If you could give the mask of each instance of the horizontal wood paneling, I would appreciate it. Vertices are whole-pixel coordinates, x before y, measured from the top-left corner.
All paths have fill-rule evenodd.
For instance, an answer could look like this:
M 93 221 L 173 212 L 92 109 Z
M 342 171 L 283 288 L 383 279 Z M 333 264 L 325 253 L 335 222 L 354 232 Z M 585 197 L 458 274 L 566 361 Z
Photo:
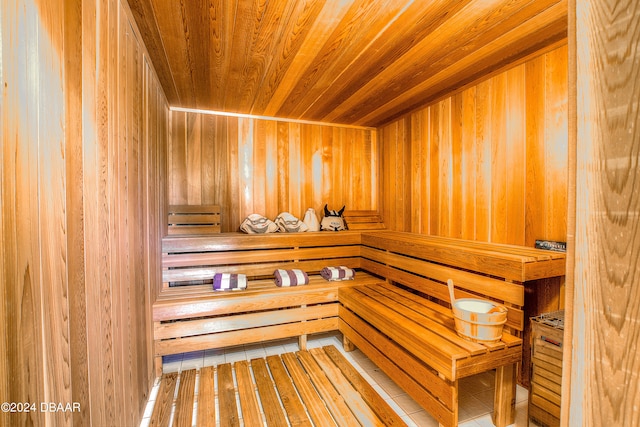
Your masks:
M 388 228 L 434 235 L 532 246 L 538 238 L 566 241 L 567 193 L 567 50 L 565 46 L 540 56 L 406 116 L 380 129 L 382 173 L 381 186 L 383 217 Z
M 37 405 L 37 411 L 0 414 L 0 425 L 139 425 L 153 382 L 151 303 L 160 284 L 160 240 L 164 227 L 159 215 L 166 201 L 165 187 L 161 185 L 165 167 L 168 129 L 168 105 L 134 27 L 126 4 L 116 0 L 102 1 L 23 0 L 3 4 L 1 11 L 2 137 L 0 208 L 2 215 L 0 263 L 3 301 L 0 311 L 0 393 L 3 402 L 30 402 Z M 40 411 L 40 403 L 80 404 L 80 411 L 68 412 Z
M 348 210 L 376 210 L 378 206 L 378 159 L 377 134 L 375 130 L 240 117 L 233 117 L 181 111 L 171 111 L 171 135 L 168 151 L 168 204 L 215 204 L 221 206 L 223 231 L 236 231 L 244 218 L 251 213 L 258 213 L 273 219 L 281 212 L 289 212 L 301 219 L 308 208 L 314 208 L 320 217 L 324 203 L 336 208 L 346 205 Z

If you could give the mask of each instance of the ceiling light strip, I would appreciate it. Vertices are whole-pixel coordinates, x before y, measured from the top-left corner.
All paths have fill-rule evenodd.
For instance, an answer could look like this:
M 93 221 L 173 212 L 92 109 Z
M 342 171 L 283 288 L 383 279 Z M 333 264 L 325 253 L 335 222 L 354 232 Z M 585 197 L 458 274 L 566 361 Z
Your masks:
M 282 122 L 287 122 L 305 124 L 325 126 L 369 130 L 376 130 L 376 128 L 372 127 L 353 125 L 333 123 L 296 119 L 280 118 L 268 116 L 264 116 L 247 114 L 226 112 L 213 110 L 197 109 L 178 107 L 170 107 L 170 111 L 205 114 L 221 116 L 244 118 L 266 120 Z

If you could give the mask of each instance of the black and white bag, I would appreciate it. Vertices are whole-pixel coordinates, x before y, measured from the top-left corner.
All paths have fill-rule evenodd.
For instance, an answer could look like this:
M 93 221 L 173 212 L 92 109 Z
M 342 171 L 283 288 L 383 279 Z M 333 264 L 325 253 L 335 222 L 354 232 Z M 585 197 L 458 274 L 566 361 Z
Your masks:
M 272 233 L 278 231 L 278 226 L 274 222 L 263 216 L 259 214 L 251 214 L 244 219 L 240 226 L 240 230 L 248 234 L 257 234 Z
M 278 228 L 280 232 L 304 232 L 308 230 L 308 226 L 298 218 L 287 212 L 282 212 L 276 217 L 274 221 Z

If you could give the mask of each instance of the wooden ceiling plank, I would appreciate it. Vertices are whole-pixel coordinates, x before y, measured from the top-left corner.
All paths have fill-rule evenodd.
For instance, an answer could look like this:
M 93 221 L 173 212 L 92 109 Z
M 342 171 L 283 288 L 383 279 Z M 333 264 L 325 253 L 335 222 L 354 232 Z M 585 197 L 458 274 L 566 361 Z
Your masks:
M 535 12 L 543 11 L 545 7 L 558 0 L 532 0 L 526 3 L 503 0 L 496 0 L 492 2 L 471 3 L 449 19 L 439 28 L 392 65 L 380 73 L 352 97 L 323 118 L 322 120 L 333 121 L 349 112 L 357 113 L 361 117 L 401 95 L 409 89 L 414 87 L 438 72 L 436 65 L 444 67 L 471 55 L 474 51 L 491 42 L 505 32 L 516 27 Z
M 171 104 L 180 104 L 180 99 L 179 94 L 171 70 L 162 39 L 155 16 L 154 10 L 150 0 L 128 0 L 129 7 L 135 20 L 150 57 L 159 80 L 164 90 L 167 101 Z
M 185 12 L 180 2 L 156 0 L 151 0 L 157 25 L 162 38 L 164 49 L 169 59 L 169 65 L 179 97 L 179 101 L 181 105 L 195 105 L 195 90 L 191 84 L 191 78 L 190 69 L 198 65 L 191 65 L 189 55 L 186 34 L 190 31 L 186 27 Z
M 347 68 L 358 56 L 362 54 L 373 39 L 379 37 L 381 31 L 391 19 L 394 19 L 406 4 L 395 0 L 370 0 L 366 1 L 355 2 L 308 68 L 308 72 L 303 75 L 277 114 L 279 116 L 298 118 L 302 116 L 307 107 L 329 90 L 335 78 Z
M 211 89 L 211 71 L 210 54 L 211 49 L 210 29 L 211 21 L 209 17 L 211 6 L 209 2 L 197 1 L 184 2 L 184 13 L 185 31 L 187 50 L 187 70 L 189 74 L 189 79 L 190 91 L 193 95 L 195 103 L 193 105 L 197 108 L 205 107 L 208 103 L 204 103 L 212 97 L 209 92 Z
M 424 105 L 434 102 L 446 95 L 477 82 L 480 78 L 487 78 L 496 72 L 504 68 L 515 64 L 519 57 L 523 59 L 543 52 L 544 46 L 554 47 L 566 42 L 567 14 L 562 12 L 566 10 L 567 3 L 565 1 L 554 6 L 530 20 L 524 25 L 507 33 L 461 60 L 444 69 L 430 78 L 408 90 L 398 97 L 365 115 L 361 115 L 352 123 L 382 124 Z M 344 120 L 349 121 L 351 117 L 342 117 L 335 120 Z M 548 37 L 543 41 L 542 37 Z
M 222 37 L 229 37 L 232 41 L 231 49 L 228 53 L 229 57 L 229 66 L 228 73 L 225 77 L 224 90 L 224 94 L 220 110 L 236 113 L 242 113 L 237 106 L 240 98 L 239 91 L 242 81 L 243 71 L 247 64 L 248 59 L 251 55 L 251 44 L 256 25 L 255 18 L 257 14 L 255 2 L 251 0 L 237 0 L 234 16 L 234 23 L 229 32 L 222 35 Z
M 292 58 L 292 62 L 284 74 L 279 85 L 274 90 L 272 96 L 264 101 L 260 101 L 260 105 L 267 101 L 266 106 L 261 114 L 275 116 L 299 80 L 309 67 L 311 61 L 325 44 L 333 31 L 335 22 L 341 22 L 351 6 L 352 2 L 342 1 L 335 4 L 327 0 L 323 5 L 322 9 L 317 18 L 312 24 L 307 36 L 304 40 L 296 56 Z
M 301 53 L 301 49 L 312 28 L 313 24 L 318 18 L 323 8 L 328 3 L 323 0 L 303 0 L 294 2 L 294 9 L 292 13 L 288 15 L 281 26 L 279 37 L 280 41 L 270 56 L 260 87 L 256 92 L 251 110 L 252 114 L 263 114 L 274 93 L 282 82 L 289 68 Z
M 240 111 L 250 111 L 269 66 L 273 56 L 284 38 L 283 30 L 286 23 L 295 11 L 295 1 L 264 2 L 264 9 L 257 9 L 254 31 L 252 35 L 251 44 L 248 61 L 242 73 L 242 82 L 239 88 L 239 100 L 238 107 Z
M 389 67 L 444 23 L 451 16 L 467 5 L 472 0 L 440 0 L 432 2 L 413 2 L 392 25 L 387 28 L 384 34 L 373 42 L 367 51 L 376 53 L 361 55 L 355 63 L 332 84 L 331 90 L 340 96 L 322 96 L 307 112 L 307 117 L 324 117 L 331 113 L 335 107 L 348 98 L 383 70 Z
M 226 0 L 211 0 L 211 5 L 208 12 L 209 20 L 209 35 L 208 35 L 210 50 L 208 54 L 209 69 L 207 69 L 209 86 L 207 95 L 202 99 L 201 108 L 214 109 L 222 109 L 224 106 L 225 89 L 227 85 L 227 77 L 229 73 L 232 53 L 232 37 L 229 37 L 233 30 L 235 18 L 235 4 Z

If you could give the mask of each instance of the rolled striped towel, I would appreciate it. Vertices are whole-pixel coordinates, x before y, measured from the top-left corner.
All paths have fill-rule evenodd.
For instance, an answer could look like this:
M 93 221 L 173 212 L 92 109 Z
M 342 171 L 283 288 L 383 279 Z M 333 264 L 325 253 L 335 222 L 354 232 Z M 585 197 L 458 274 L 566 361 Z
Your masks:
M 213 280 L 213 288 L 215 291 L 238 290 L 242 290 L 246 289 L 247 285 L 247 280 L 246 275 L 242 274 L 220 273 L 215 273 Z
M 288 287 L 295 286 L 304 285 L 309 283 L 309 279 L 307 274 L 303 271 L 299 269 L 292 269 L 288 270 L 284 269 L 276 269 L 274 272 L 275 282 L 277 286 L 282 287 Z
M 340 266 L 338 267 L 326 267 L 321 270 L 320 275 L 325 279 L 330 281 L 347 280 L 353 280 L 355 276 L 355 270 L 344 266 Z

